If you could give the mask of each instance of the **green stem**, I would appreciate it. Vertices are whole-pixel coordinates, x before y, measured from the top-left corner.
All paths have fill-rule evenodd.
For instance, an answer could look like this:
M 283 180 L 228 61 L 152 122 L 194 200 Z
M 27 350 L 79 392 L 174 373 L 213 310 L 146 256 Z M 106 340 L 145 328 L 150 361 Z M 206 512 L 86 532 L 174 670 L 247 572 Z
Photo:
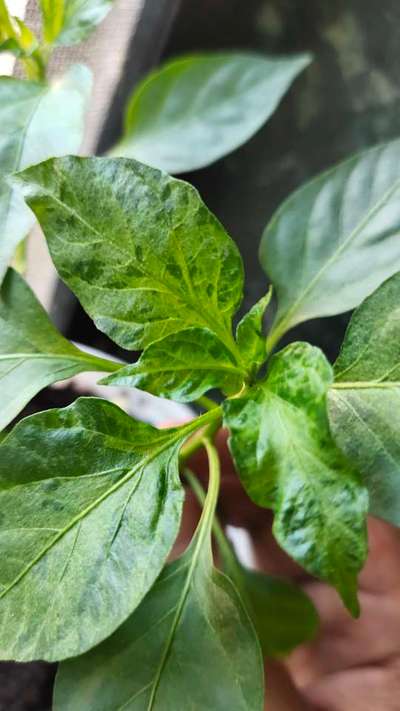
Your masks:
M 196 400 L 196 403 L 205 410 L 209 411 L 218 407 L 218 403 L 206 396 L 202 396 Z
M 217 517 L 214 513 L 212 528 L 213 534 L 219 550 L 224 570 L 234 578 L 239 566 L 233 547 L 227 538 Z M 190 469 L 186 468 L 185 471 L 185 476 L 201 506 L 205 506 L 206 495 L 198 479 Z
M 222 414 L 221 407 L 218 406 L 208 411 L 193 421 L 194 425 L 193 429 L 199 430 L 182 446 L 180 454 L 180 462 L 182 466 L 189 458 L 203 446 L 204 446 L 205 438 L 211 438 L 220 427 L 222 420 Z M 206 425 L 206 429 L 202 428 Z
M 199 536 L 203 541 L 206 536 L 211 534 L 219 494 L 220 484 L 220 463 L 218 450 L 208 437 L 202 439 L 208 456 L 209 472 L 209 481 L 207 493 L 204 503 L 202 515 L 198 526 Z
M 288 329 L 284 321 L 282 321 L 276 325 L 277 326 L 272 328 L 266 339 L 266 343 L 267 353 L 271 354 L 282 337 Z

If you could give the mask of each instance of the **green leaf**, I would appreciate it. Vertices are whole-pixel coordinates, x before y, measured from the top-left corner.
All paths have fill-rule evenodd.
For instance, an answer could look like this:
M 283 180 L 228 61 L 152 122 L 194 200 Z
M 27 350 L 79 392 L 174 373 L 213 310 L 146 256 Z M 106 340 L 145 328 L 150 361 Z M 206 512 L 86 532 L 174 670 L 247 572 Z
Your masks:
M 270 302 L 272 295 L 272 288 L 270 288 L 267 294 L 259 300 L 241 320 L 237 326 L 236 335 L 237 344 L 244 360 L 255 374 L 267 358 L 266 347 L 266 339 L 263 333 L 263 321 L 265 312 Z
M 320 350 L 305 343 L 293 343 L 272 358 L 267 378 L 241 397 L 224 402 L 224 420 L 230 431 L 230 447 L 241 479 L 250 497 L 259 505 L 272 508 L 275 513 L 273 532 L 278 542 L 286 552 L 311 573 L 335 586 L 349 610 L 354 614 L 359 613 L 356 591 L 357 575 L 365 560 L 367 549 L 366 541 L 365 518 L 368 504 L 366 492 L 358 476 L 336 447 L 330 435 L 326 411 L 326 391 L 332 380 L 332 369 Z
M 104 18 L 112 7 L 113 0 L 40 0 L 41 9 L 43 18 L 44 34 L 46 41 L 58 45 L 71 45 L 82 42 L 97 26 Z
M 245 372 L 238 367 L 230 352 L 212 332 L 206 329 L 192 328 L 169 336 L 148 346 L 137 363 L 121 368 L 116 372 L 102 380 L 101 384 L 136 387 L 160 396 L 171 398 L 180 402 L 194 401 L 211 388 L 220 388 L 227 394 L 234 394 L 240 390 L 244 382 Z
M 280 657 L 288 655 L 295 647 L 311 640 L 315 637 L 318 627 L 318 615 L 312 602 L 302 590 L 294 584 L 284 580 L 257 572 L 240 566 L 240 572 L 234 580 L 249 613 L 256 630 L 264 655 L 270 657 Z
M 31 168 L 17 176 L 25 188 L 27 202 L 35 213 L 44 231 L 53 260 L 60 275 L 76 295 L 97 326 L 120 345 L 129 349 L 141 349 L 153 342 L 174 333 L 193 327 L 210 329 L 240 363 L 240 354 L 231 334 L 231 319 L 242 297 L 243 269 L 240 255 L 235 245 L 217 220 L 208 210 L 192 186 L 133 160 L 123 159 L 69 157 L 50 161 Z
M 87 370 L 110 371 L 120 368 L 119 364 L 84 353 L 63 338 L 50 321 L 47 314 L 39 303 L 26 283 L 17 273 L 10 269 L 2 285 L 0 293 L 0 388 L 2 395 L 0 403 L 0 429 L 4 428 L 40 390 L 50 384 Z
M 134 92 L 127 107 L 122 140 L 112 150 L 113 154 L 134 158 L 171 173 L 185 172 L 209 165 L 240 146 L 253 136 L 269 118 L 295 78 L 311 61 L 310 55 L 305 54 L 279 58 L 269 58 L 253 53 L 232 53 L 186 56 L 169 62 L 149 75 Z
M 260 650 L 252 625 L 230 580 L 213 568 L 210 534 L 217 494 L 211 482 L 202 519 L 190 546 L 182 557 L 167 567 L 141 605 L 131 617 L 110 639 L 82 658 L 65 662 L 60 667 L 55 690 L 55 711 L 67 711 L 83 707 L 89 711 L 108 711 L 125 708 L 132 711 L 206 709 L 214 711 L 260 711 L 264 708 L 263 668 Z
M 319 176 L 298 190 L 281 206 L 264 232 L 260 248 L 261 263 L 274 284 L 278 299 L 278 310 L 273 333 L 269 339 L 271 347 L 283 333 L 295 325 L 309 319 L 337 314 L 354 308 L 384 280 L 398 270 L 400 263 L 400 141 L 397 140 L 360 153 Z
M 160 573 L 178 532 L 182 505 L 182 491 L 178 469 L 178 452 L 182 441 L 198 427 L 212 418 L 210 414 L 175 430 L 157 430 L 149 425 L 135 421 L 113 404 L 96 398 L 81 398 L 69 407 L 37 414 L 22 421 L 0 445 L 0 534 L 2 555 L 0 565 L 0 658 L 22 660 L 43 659 L 53 661 L 77 655 L 89 649 L 111 634 L 135 609 Z
M 333 434 L 339 446 L 356 465 L 362 473 L 369 492 L 371 513 L 381 517 L 396 525 L 400 526 L 400 449 L 399 445 L 400 417 L 399 413 L 400 393 L 400 273 L 396 273 L 381 286 L 353 313 L 338 359 L 335 364 L 335 382 L 329 392 L 329 417 Z
M 53 82 L 50 86 L 39 82 L 21 80 L 11 77 L 0 77 L 0 121 L 1 129 L 0 152 L 0 283 L 3 277 L 17 245 L 27 234 L 33 225 L 34 219 L 18 192 L 8 184 L 5 176 L 16 171 L 55 155 L 78 151 L 83 136 L 85 112 L 90 93 L 91 79 L 89 70 L 85 66 L 75 65 L 62 78 Z

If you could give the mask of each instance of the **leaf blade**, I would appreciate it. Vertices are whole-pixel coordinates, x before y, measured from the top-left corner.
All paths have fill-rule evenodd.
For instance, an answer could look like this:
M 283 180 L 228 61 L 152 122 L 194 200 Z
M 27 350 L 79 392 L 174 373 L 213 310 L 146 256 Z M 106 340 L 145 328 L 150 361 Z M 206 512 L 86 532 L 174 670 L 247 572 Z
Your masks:
M 311 61 L 310 55 L 299 55 L 292 57 L 270 58 L 248 53 L 222 53 L 216 54 L 187 56 L 167 63 L 148 76 L 133 93 L 126 110 L 124 134 L 120 143 L 112 149 L 112 154 L 134 158 L 170 173 L 188 172 L 208 165 L 240 146 L 254 134 L 271 115 L 294 79 Z
M 119 344 L 129 349 L 140 349 L 170 334 L 195 326 L 209 328 L 240 361 L 231 332 L 231 318 L 242 298 L 243 270 L 241 258 L 236 246 L 213 215 L 207 209 L 193 187 L 130 159 L 86 158 L 69 158 L 49 161 L 20 173 L 17 180 L 24 186 L 26 200 L 36 214 L 45 233 L 53 260 L 60 275 L 77 296 L 98 327 Z
M 278 299 L 278 310 L 275 322 L 274 342 L 285 332 L 297 324 L 309 319 L 337 314 L 354 308 L 386 278 L 394 272 L 400 256 L 398 244 L 400 178 L 397 170 L 400 142 L 392 141 L 356 155 L 317 177 L 293 193 L 282 205 L 264 231 L 260 247 L 260 262 L 274 283 Z M 369 269 L 372 262 L 377 266 L 374 270 Z
M 206 329 L 192 328 L 166 337 L 148 346 L 137 362 L 120 369 L 109 376 L 102 379 L 101 384 L 134 387 L 142 389 L 156 395 L 173 399 L 179 402 L 190 402 L 197 399 L 207 391 L 213 388 L 220 388 L 231 395 L 240 390 L 246 375 L 243 369 L 239 368 L 229 352 L 210 330 Z
M 273 532 L 280 545 L 309 572 L 329 582 L 336 587 L 346 605 L 353 614 L 358 614 L 356 579 L 366 557 L 365 517 L 367 506 L 367 496 L 358 476 L 336 448 L 330 436 L 326 413 L 326 392 L 332 377 L 331 368 L 321 352 L 308 344 L 296 343 L 287 347 L 273 358 L 267 379 L 243 396 L 226 401 L 224 408 L 225 423 L 229 427 L 231 451 L 242 481 L 250 497 L 259 505 L 273 508 L 275 514 Z
M 87 355 L 71 344 L 58 333 L 45 312 L 26 283 L 17 273 L 10 269 L 0 289 L 0 382 L 1 388 L 0 411 L 0 429 L 6 427 L 31 399 L 42 389 L 50 384 L 88 370 L 116 370 L 120 364 Z
M 143 423 L 136 422 L 111 403 L 94 398 L 81 398 L 68 408 L 40 413 L 24 420 L 1 442 L 0 475 L 0 493 L 2 516 L 0 527 L 3 555 L 0 567 L 0 625 L 2 630 L 0 652 L 1 658 L 57 660 L 82 653 L 109 635 L 125 620 L 150 588 L 160 571 L 178 532 L 183 498 L 178 472 L 178 453 L 181 442 L 197 427 L 192 423 L 179 430 L 159 431 Z
M 386 281 L 360 305 L 351 318 L 338 359 L 335 364 L 335 381 L 329 392 L 328 401 L 330 422 L 333 434 L 339 446 L 357 466 L 363 475 L 369 492 L 370 512 L 396 525 L 400 525 L 400 455 L 397 444 L 400 422 L 397 414 L 400 391 L 400 352 L 399 348 L 400 328 L 399 318 L 400 272 Z
M 84 116 L 91 88 L 91 76 L 88 68 L 76 64 L 64 76 L 49 86 L 39 82 L 21 80 L 11 77 L 0 77 L 0 120 L 2 127 L 2 139 L 0 143 L 0 223 L 1 227 L 0 248 L 0 281 L 1 281 L 17 245 L 28 233 L 34 222 L 34 217 L 15 188 L 5 178 L 9 174 L 52 156 L 78 151 L 82 139 L 84 127 Z

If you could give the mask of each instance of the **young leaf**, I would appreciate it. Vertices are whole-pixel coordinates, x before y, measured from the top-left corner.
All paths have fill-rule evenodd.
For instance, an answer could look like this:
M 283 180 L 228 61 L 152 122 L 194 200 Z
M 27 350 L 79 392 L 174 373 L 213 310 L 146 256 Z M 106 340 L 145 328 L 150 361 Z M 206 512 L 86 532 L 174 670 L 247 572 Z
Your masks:
M 112 7 L 113 0 L 40 0 L 41 9 L 43 18 L 44 34 L 46 40 L 49 44 L 64 45 L 71 45 L 82 42 L 96 27 L 104 18 Z
M 355 312 L 349 324 L 339 357 L 334 366 L 335 382 L 329 391 L 328 401 L 330 422 L 333 434 L 339 446 L 361 471 L 369 491 L 370 512 L 400 526 L 400 452 L 398 433 L 400 429 L 399 405 L 400 399 L 400 272 L 380 286 Z
M 354 308 L 386 278 L 396 271 L 400 258 L 400 141 L 396 140 L 361 153 L 321 175 L 296 191 L 281 207 L 265 230 L 260 247 L 261 263 L 273 282 L 278 298 L 278 309 L 274 330 L 270 338 L 271 347 L 282 334 L 296 324 L 312 318 L 337 314 Z
M 155 71 L 140 84 L 130 99 L 125 117 L 123 138 L 111 152 L 115 155 L 131 157 L 171 173 L 187 172 L 210 164 L 239 147 L 255 134 L 271 115 L 295 78 L 311 61 L 310 55 L 304 54 L 281 58 L 268 58 L 253 53 L 217 53 L 182 57 L 169 62 Z
M 45 162 L 18 175 L 19 181 L 25 186 L 27 202 L 37 216 L 46 236 L 52 257 L 60 275 L 77 296 L 98 327 L 126 349 L 141 349 L 159 339 L 191 327 L 207 328 L 213 332 L 238 361 L 241 357 L 231 334 L 231 319 L 242 297 L 243 271 L 241 257 L 235 245 L 217 220 L 208 210 L 192 186 L 133 160 L 121 159 L 69 157 Z
M 245 372 L 238 367 L 230 352 L 212 332 L 207 329 L 192 328 L 169 336 L 148 346 L 137 363 L 119 369 L 116 373 L 103 379 L 102 384 L 133 387 L 137 387 L 157 395 L 170 398 L 180 402 L 194 401 L 211 388 L 220 388 L 227 394 L 234 394 L 240 390 L 244 382 Z
M 63 663 L 60 667 L 55 690 L 55 711 L 70 711 L 81 708 L 99 711 L 111 711 L 124 708 L 134 711 L 153 711 L 198 709 L 248 711 L 261 711 L 264 705 L 262 657 L 252 625 L 230 580 L 213 568 L 210 534 L 216 499 L 215 484 L 211 482 L 202 519 L 190 546 L 182 557 L 167 567 L 141 605 L 123 626 L 109 639 L 84 657 Z
M 238 471 L 250 497 L 259 505 L 272 508 L 275 513 L 273 532 L 280 546 L 309 572 L 329 582 L 336 587 L 348 609 L 354 614 L 358 613 L 356 589 L 357 575 L 364 562 L 367 550 L 366 541 L 365 518 L 368 504 L 366 492 L 358 476 L 336 448 L 330 436 L 326 412 L 326 391 L 332 380 L 331 368 L 320 350 L 305 343 L 293 343 L 273 358 L 266 379 L 241 397 L 224 402 L 224 419 L 230 430 L 230 446 Z
M 17 273 L 10 269 L 7 274 L 0 291 L 0 430 L 10 423 L 36 393 L 48 385 L 88 370 L 111 371 L 120 368 L 119 364 L 84 353 L 63 338 L 50 321 L 46 313 L 26 283 Z
M 266 295 L 259 300 L 241 320 L 237 327 L 236 334 L 236 338 L 238 346 L 244 361 L 255 371 L 263 364 L 267 357 L 266 348 L 266 338 L 263 333 L 263 322 L 264 314 L 270 302 L 272 294 L 271 288 Z
M 66 408 L 37 414 L 23 420 L 0 445 L 0 533 L 2 553 L 0 565 L 0 658 L 22 660 L 43 659 L 53 661 L 80 654 L 110 635 L 135 609 L 160 573 L 178 532 L 182 505 L 182 491 L 178 469 L 178 453 L 181 442 L 199 425 L 210 420 L 210 414 L 175 430 L 159 431 L 148 425 L 133 420 L 115 405 L 96 398 L 83 398 Z
M 85 66 L 75 65 L 62 77 L 49 86 L 43 83 L 22 80 L 11 77 L 0 77 L 0 120 L 1 130 L 0 153 L 0 283 L 3 277 L 17 245 L 28 233 L 33 224 L 34 218 L 15 189 L 8 184 L 4 176 L 55 155 L 60 155 L 78 150 L 82 139 L 84 126 L 84 116 L 91 87 L 91 78 L 89 70 Z

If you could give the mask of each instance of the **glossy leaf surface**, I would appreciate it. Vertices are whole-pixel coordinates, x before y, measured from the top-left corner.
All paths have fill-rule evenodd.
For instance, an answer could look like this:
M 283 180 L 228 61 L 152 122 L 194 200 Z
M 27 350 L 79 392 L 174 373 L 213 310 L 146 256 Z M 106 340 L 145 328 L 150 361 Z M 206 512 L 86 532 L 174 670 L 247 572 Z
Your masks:
M 126 349 L 141 349 L 159 339 L 191 327 L 207 328 L 215 334 L 236 359 L 240 359 L 231 331 L 231 318 L 242 297 L 243 268 L 239 252 L 218 221 L 208 210 L 192 186 L 130 159 L 84 158 L 69 157 L 45 162 L 20 174 L 19 179 L 25 187 L 28 203 L 35 213 L 45 233 L 53 260 L 60 275 L 77 296 L 98 327 Z
M 102 380 L 103 384 L 133 387 L 137 387 L 157 395 L 170 398 L 180 402 L 194 401 L 211 388 L 220 388 L 229 394 L 233 394 L 239 391 L 244 381 L 245 373 L 236 363 L 231 354 L 214 334 L 207 329 L 192 328 L 169 336 L 148 346 L 137 363 L 121 368 L 116 372 Z
M 53 325 L 48 316 L 25 281 L 14 271 L 10 269 L 2 285 L 0 295 L 0 430 L 7 426 L 37 392 L 50 384 L 71 377 L 78 373 L 90 370 L 111 371 L 118 368 L 119 364 L 84 353 L 63 338 Z
M 184 555 L 166 568 L 142 604 L 123 626 L 109 639 L 90 653 L 79 659 L 68 661 L 60 666 L 55 693 L 55 711 L 69 711 L 81 706 L 90 711 L 113 711 L 124 708 L 130 711 L 208 709 L 223 711 L 230 709 L 237 711 L 262 711 L 264 702 L 262 661 L 259 647 L 252 625 L 230 580 L 213 568 L 210 534 L 217 493 L 211 484 L 200 524 L 190 545 Z
M 273 357 L 267 378 L 241 397 L 226 401 L 224 405 L 225 421 L 230 430 L 230 446 L 237 468 L 247 492 L 258 505 L 272 508 L 275 513 L 273 532 L 278 542 L 286 552 L 311 573 L 329 582 L 337 588 L 344 602 L 354 615 L 358 612 L 356 589 L 357 574 L 364 563 L 366 552 L 365 516 L 368 504 L 366 492 L 357 475 L 335 446 L 330 435 L 326 411 L 326 391 L 332 380 L 331 368 L 320 350 L 304 343 L 294 343 Z
M 69 70 L 65 76 L 49 85 L 43 83 L 22 80 L 11 77 L 0 77 L 0 123 L 1 127 L 0 150 L 0 282 L 3 277 L 17 245 L 28 233 L 34 222 L 34 218 L 15 189 L 7 183 L 5 176 L 49 157 L 77 151 L 82 141 L 84 126 L 84 117 L 91 87 L 91 78 L 89 70 L 85 67 L 77 65 Z
M 355 312 L 351 320 L 338 358 L 335 364 L 335 385 L 329 392 L 329 414 L 332 431 L 337 442 L 349 458 L 353 460 L 364 476 L 370 495 L 370 512 L 400 526 L 400 448 L 399 444 L 400 418 L 399 412 L 400 392 L 400 273 L 397 273 L 377 289 Z
M 113 404 L 96 398 L 81 398 L 68 408 L 40 413 L 21 421 L 0 445 L 0 534 L 2 555 L 0 565 L 0 656 L 4 659 L 29 660 L 35 659 L 58 660 L 82 653 L 110 635 L 134 610 L 157 578 L 178 532 L 182 505 L 182 491 L 178 471 L 178 450 L 181 442 L 193 429 L 193 423 L 177 430 L 159 431 L 146 424 L 135 421 Z
M 355 307 L 383 281 L 397 270 L 400 260 L 400 141 L 394 141 L 356 155 L 313 180 L 295 192 L 279 209 L 264 232 L 260 249 L 261 263 L 273 282 L 278 299 L 278 311 L 276 316 L 274 341 L 292 326 L 308 319 L 340 313 Z
M 295 78 L 310 63 L 310 56 L 305 54 L 279 58 L 269 58 L 249 53 L 219 53 L 183 57 L 169 62 L 154 72 L 142 82 L 131 98 L 127 108 L 123 138 L 111 152 L 115 155 L 131 157 L 171 173 L 187 172 L 210 164 L 242 145 L 260 128 L 271 115 Z
M 101 22 L 112 7 L 113 0 L 40 0 L 43 19 L 44 31 L 46 41 L 58 45 L 72 45 L 83 41 L 97 26 Z

